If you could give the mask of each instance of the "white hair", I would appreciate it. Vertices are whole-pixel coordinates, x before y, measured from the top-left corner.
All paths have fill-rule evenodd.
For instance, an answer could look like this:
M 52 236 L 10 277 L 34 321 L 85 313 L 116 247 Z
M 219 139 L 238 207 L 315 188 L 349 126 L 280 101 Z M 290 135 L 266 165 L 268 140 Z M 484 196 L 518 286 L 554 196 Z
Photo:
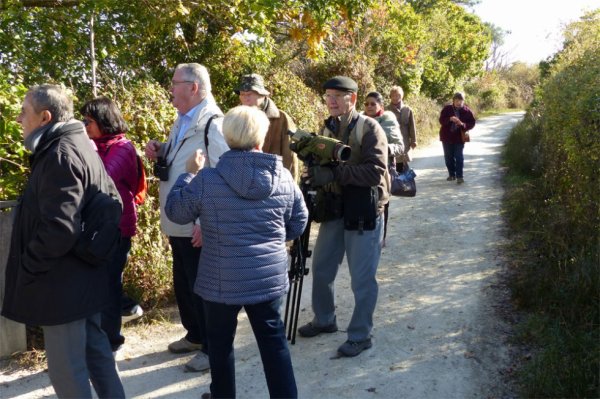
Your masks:
M 206 67 L 200 64 L 196 63 L 185 63 L 177 65 L 175 71 L 182 70 L 185 80 L 193 81 L 198 83 L 201 91 L 202 91 L 207 95 L 211 94 L 212 89 L 210 79 L 209 73 Z
M 228 145 L 231 149 L 246 150 L 250 150 L 257 147 L 262 147 L 266 135 L 270 124 L 269 120 L 264 112 L 255 107 L 241 105 L 235 107 L 228 111 L 223 120 L 223 134 Z

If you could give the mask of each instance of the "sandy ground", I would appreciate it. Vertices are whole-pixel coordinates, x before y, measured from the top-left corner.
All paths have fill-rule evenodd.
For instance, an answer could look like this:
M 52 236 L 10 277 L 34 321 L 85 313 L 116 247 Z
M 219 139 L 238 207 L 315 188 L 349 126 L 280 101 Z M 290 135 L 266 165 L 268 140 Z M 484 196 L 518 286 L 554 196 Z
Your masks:
M 465 148 L 465 184 L 460 186 L 453 182 L 448 182 L 440 143 L 417 149 L 411 165 L 417 173 L 418 192 L 416 198 L 395 198 L 391 200 L 388 236 L 378 271 L 379 291 L 373 334 L 374 346 L 355 358 L 337 358 L 335 349 L 346 340 L 345 328 L 349 320 L 353 303 L 347 267 L 342 267 L 336 282 L 337 320 L 342 331 L 309 339 L 299 337 L 291 349 L 300 398 L 500 398 L 515 397 L 509 375 L 511 325 L 500 314 L 507 306 L 507 293 L 501 282 L 503 260 L 500 250 L 503 240 L 500 210 L 502 191 L 499 158 L 503 143 L 511 127 L 523 116 L 520 112 L 482 119 L 472 133 L 472 141 Z M 117 359 L 127 396 L 133 398 L 197 398 L 209 389 L 210 373 L 186 373 L 182 367 L 192 355 L 173 355 L 165 351 L 168 343 L 183 336 L 183 329 L 177 322 L 176 312 L 171 308 L 174 320 L 125 328 L 126 344 Z M 241 314 L 235 345 L 236 351 L 237 392 L 239 398 L 267 398 L 268 394 L 259 354 L 245 314 Z M 0 364 L 0 398 L 34 398 L 55 397 L 46 372 L 19 369 L 5 361 Z M 305 281 L 299 325 L 311 320 L 310 297 L 312 275 L 308 275 Z

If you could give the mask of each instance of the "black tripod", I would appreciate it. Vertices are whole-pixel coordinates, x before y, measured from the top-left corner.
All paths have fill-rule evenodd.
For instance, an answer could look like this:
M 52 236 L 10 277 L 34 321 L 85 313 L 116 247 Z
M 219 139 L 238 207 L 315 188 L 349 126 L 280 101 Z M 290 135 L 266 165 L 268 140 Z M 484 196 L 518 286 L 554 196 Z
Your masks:
M 292 345 L 295 344 L 295 340 L 299 313 L 303 282 L 304 276 L 309 274 L 309 270 L 306 266 L 306 260 L 311 256 L 312 252 L 308 250 L 310 235 L 312 214 L 314 203 L 315 192 L 310 190 L 310 185 L 302 181 L 301 190 L 309 212 L 308 223 L 302 235 L 294 240 L 290 250 L 291 263 L 288 273 L 290 284 L 290 288 L 288 292 L 285 313 L 284 321 L 287 331 L 287 339 L 290 340 Z

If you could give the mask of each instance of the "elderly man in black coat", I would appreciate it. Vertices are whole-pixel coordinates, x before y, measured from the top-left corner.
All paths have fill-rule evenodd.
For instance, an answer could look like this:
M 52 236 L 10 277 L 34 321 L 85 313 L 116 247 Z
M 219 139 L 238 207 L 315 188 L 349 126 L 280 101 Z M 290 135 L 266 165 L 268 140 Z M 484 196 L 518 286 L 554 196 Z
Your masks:
M 92 398 L 90 380 L 99 398 L 121 398 L 125 396 L 107 337 L 100 327 L 100 312 L 107 302 L 107 267 L 91 263 L 92 259 L 84 259 L 76 254 L 75 247 L 82 234 L 82 209 L 98 191 L 118 196 L 117 191 L 89 140 L 82 123 L 73 119 L 73 104 L 67 92 L 59 86 L 41 85 L 32 87 L 26 95 L 17 121 L 22 125 L 25 145 L 31 152 L 31 173 L 16 213 L 6 271 L 6 286 L 2 315 L 15 321 L 43 327 L 50 380 L 58 397 Z

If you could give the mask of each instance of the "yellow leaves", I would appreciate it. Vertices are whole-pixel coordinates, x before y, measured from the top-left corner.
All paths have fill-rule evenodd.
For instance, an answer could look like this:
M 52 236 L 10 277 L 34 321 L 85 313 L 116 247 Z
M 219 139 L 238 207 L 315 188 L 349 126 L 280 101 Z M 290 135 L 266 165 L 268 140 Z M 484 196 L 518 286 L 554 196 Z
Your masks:
M 316 59 L 323 55 L 323 41 L 329 36 L 331 31 L 329 27 L 315 19 L 311 13 L 305 10 L 302 14 L 299 15 L 299 20 L 296 20 L 294 25 L 288 31 L 290 38 L 296 41 L 305 41 L 308 47 L 307 52 L 307 57 L 311 59 Z
M 299 27 L 294 27 L 289 30 L 289 34 L 292 40 L 298 41 L 302 40 L 303 34 L 303 32 L 301 28 Z
M 180 1 L 178 2 L 177 11 L 179 15 L 181 15 L 186 16 L 190 14 L 190 10 L 186 7 L 183 5 L 182 1 Z

